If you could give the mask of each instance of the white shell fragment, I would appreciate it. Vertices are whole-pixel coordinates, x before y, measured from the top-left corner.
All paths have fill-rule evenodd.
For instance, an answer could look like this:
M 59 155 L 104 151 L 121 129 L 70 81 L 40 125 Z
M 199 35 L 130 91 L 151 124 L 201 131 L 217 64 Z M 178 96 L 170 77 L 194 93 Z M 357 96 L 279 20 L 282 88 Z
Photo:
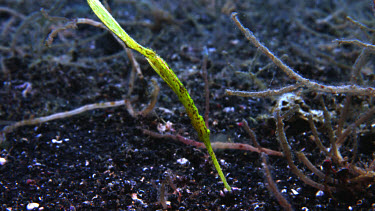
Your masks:
M 316 197 L 322 197 L 324 194 L 324 192 L 320 190 L 316 193 Z
M 227 113 L 232 112 L 236 111 L 235 110 L 235 108 L 233 107 L 225 107 L 223 110 L 223 112 Z
M 34 202 L 30 203 L 26 206 L 27 211 L 28 210 L 32 210 L 39 207 L 39 204 Z
M 0 158 L 0 165 L 4 165 L 6 163 L 6 159 L 1 157 Z
M 299 192 L 293 189 L 291 189 L 292 194 L 294 195 L 298 195 L 299 193 Z
M 61 144 L 63 141 L 62 140 L 52 139 L 51 142 L 55 144 Z
M 189 161 L 185 158 L 181 158 L 177 160 L 177 163 L 183 165 L 189 164 Z

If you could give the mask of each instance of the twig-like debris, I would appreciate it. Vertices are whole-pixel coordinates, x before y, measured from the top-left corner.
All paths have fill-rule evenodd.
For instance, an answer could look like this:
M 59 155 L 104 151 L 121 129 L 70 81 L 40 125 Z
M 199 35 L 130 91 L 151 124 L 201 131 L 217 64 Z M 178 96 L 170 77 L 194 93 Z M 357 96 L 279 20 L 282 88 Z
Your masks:
M 249 151 L 260 153 L 263 152 L 268 155 L 279 156 L 283 156 L 283 152 L 276 151 L 266 148 L 261 148 L 261 151 L 257 148 L 247 144 L 237 143 L 231 143 L 213 142 L 212 144 L 212 148 L 215 149 L 233 149 Z M 184 144 L 194 146 L 198 148 L 206 148 L 204 144 L 204 143 L 189 139 L 179 135 L 167 134 L 162 134 L 158 133 L 145 129 L 140 129 L 142 130 L 144 134 L 148 135 L 154 138 L 163 139 L 170 139 L 184 143 Z
M 375 45 L 369 44 L 370 43 L 365 43 L 359 40 L 354 39 L 352 40 L 340 40 L 338 39 L 333 41 L 336 42 L 341 45 L 342 44 L 351 44 L 356 45 L 360 47 L 367 48 L 373 51 L 375 51 Z
M 27 25 L 33 22 L 36 22 L 41 16 L 42 15 L 38 12 L 34 12 L 32 13 L 24 19 L 24 20 L 16 30 L 16 32 L 14 34 L 11 42 L 10 45 L 11 50 L 13 53 L 17 51 L 16 48 L 16 44 L 18 39 L 21 34 L 21 32 L 25 29 Z
M 123 47 L 125 48 L 127 55 L 132 65 L 132 69 L 133 67 L 135 71 L 136 72 L 139 79 L 143 80 L 144 78 L 144 77 L 140 68 L 139 64 L 136 60 L 131 50 L 124 45 Z M 124 44 L 123 43 L 121 40 L 117 39 L 118 42 L 120 42 L 120 44 Z M 115 38 L 117 37 L 116 35 Z
M 166 192 L 165 187 L 166 181 L 163 181 L 160 188 L 160 203 L 165 211 L 168 208 L 165 197 L 166 194 L 164 193 Z
M 366 121 L 375 114 L 375 106 L 372 106 L 374 107 L 370 109 L 365 113 L 360 116 L 360 118 L 346 128 L 343 133 L 342 133 L 340 137 L 338 137 L 336 142 L 338 147 L 342 146 L 343 143 L 355 127 L 357 127 L 361 124 Z
M 276 110 L 276 124 L 277 136 L 286 158 L 290 169 L 297 177 L 307 184 L 317 189 L 322 190 L 327 190 L 327 188 L 332 191 L 336 188 L 332 187 L 327 187 L 322 184 L 316 182 L 312 180 L 308 177 L 300 170 L 297 167 L 294 163 L 293 160 L 291 149 L 287 141 L 285 134 L 284 128 L 284 124 L 281 117 L 278 110 L 277 112 Z
M 151 98 L 150 102 L 146 108 L 140 112 L 140 115 L 145 116 L 146 116 L 152 111 L 156 104 L 158 97 L 158 93 L 159 95 L 160 88 L 156 80 L 155 79 L 151 79 L 152 82 L 154 87 L 153 90 L 152 95 L 151 93 Z
M 353 134 L 353 146 L 352 144 L 353 154 L 351 160 L 351 165 L 354 165 L 355 161 L 357 157 L 358 149 L 358 139 L 356 133 L 357 135 L 356 131 L 357 132 L 355 128 Z M 369 171 L 373 171 L 373 169 L 369 169 Z
M 2 26 L 1 32 L 0 34 L 0 38 L 2 39 L 6 38 L 8 34 L 11 30 L 12 25 L 13 25 L 16 20 L 16 18 L 15 17 L 11 17 L 10 19 L 5 22 Z
M 61 21 L 68 21 L 69 19 L 64 17 L 54 16 L 50 16 L 48 12 L 49 11 L 46 11 L 43 7 L 40 11 L 43 16 L 43 17 L 52 22 Z
M 362 87 L 355 85 L 349 85 L 335 86 L 322 84 L 315 82 L 303 77 L 297 73 L 295 71 L 285 64 L 277 57 L 265 46 L 259 42 L 252 32 L 248 28 L 244 28 L 244 27 L 237 17 L 237 13 L 232 13 L 232 18 L 235 23 L 249 41 L 256 47 L 265 55 L 271 59 L 275 64 L 277 66 L 285 72 L 289 78 L 297 81 L 300 84 L 308 88 L 313 90 L 331 93 L 352 93 L 358 95 L 362 95 L 375 96 L 375 88 L 371 87 L 362 88 Z
M 326 175 L 314 166 L 305 155 L 304 153 L 300 152 L 296 152 L 296 154 L 299 160 L 311 171 L 320 178 L 326 180 L 326 182 L 333 183 L 335 182 L 334 179 Z
M 353 19 L 352 17 L 348 16 L 345 18 L 350 21 L 352 23 L 360 28 L 360 29 L 372 32 L 375 32 L 375 29 L 373 29 L 369 27 L 362 23 L 358 22 L 358 21 Z
M 367 170 L 368 171 L 375 171 L 375 159 L 374 159 L 369 166 Z
M 318 132 L 314 123 L 311 115 L 308 115 L 308 120 L 310 128 L 314 137 L 314 141 L 319 149 L 321 150 L 319 151 L 325 152 L 323 153 L 327 156 L 329 156 L 329 153 L 326 147 L 325 148 L 321 141 L 319 137 Z
M 73 29 L 77 28 L 77 24 L 86 24 L 91 25 L 95 27 L 101 28 L 107 30 L 108 30 L 106 26 L 100 22 L 95 21 L 91 19 L 85 18 L 78 18 L 71 21 L 70 21 L 63 26 L 58 27 L 51 31 L 51 32 L 48 36 L 45 43 L 49 47 L 51 46 L 54 39 L 59 32 L 65 30 L 69 29 Z
M 330 14 L 324 18 L 321 18 L 317 20 L 316 21 L 317 24 L 328 24 L 333 21 L 334 21 L 335 18 L 339 18 L 337 17 L 344 13 L 343 9 L 339 9 L 341 10 L 338 10 L 332 13 L 328 13 Z
M 329 113 L 326 107 L 322 96 L 320 96 L 320 101 L 322 106 L 324 118 L 324 122 L 326 130 L 328 131 L 328 135 L 330 143 L 330 153 L 331 157 L 335 163 L 341 165 L 342 161 L 344 160 L 339 151 L 336 143 L 335 136 L 331 122 L 331 118 Z
M 132 69 L 129 76 L 128 83 L 128 88 L 126 97 L 129 98 L 130 98 L 132 93 L 134 89 L 134 86 L 136 78 L 136 65 L 135 67 L 131 61 L 132 65 Z M 133 56 L 133 54 L 132 54 L 130 49 L 126 48 L 127 49 L 126 51 L 128 55 L 129 58 L 132 58 Z
M 269 168 L 267 164 L 267 158 L 266 154 L 262 153 L 261 154 L 262 164 L 265 175 L 266 181 L 266 185 L 268 189 L 274 196 L 277 200 L 280 206 L 282 206 L 284 210 L 288 210 L 289 211 L 293 210 L 291 205 L 286 199 L 280 192 L 278 189 L 276 184 L 272 178 L 272 176 Z
M 136 112 L 132 106 L 130 101 L 128 99 L 125 103 L 125 104 L 127 108 L 128 113 L 129 111 L 129 115 L 135 118 L 136 118 L 138 113 Z
M 50 47 L 53 41 L 56 36 L 60 31 L 72 28 L 74 29 L 76 28 L 78 24 L 85 24 L 93 26 L 99 28 L 104 29 L 111 33 L 113 36 L 122 47 L 127 51 L 127 54 L 134 68 L 136 68 L 139 78 L 143 79 L 143 76 L 138 64 L 135 60 L 133 55 L 130 50 L 131 49 L 128 49 L 123 41 L 111 31 L 103 24 L 100 22 L 98 22 L 88 18 L 78 18 L 71 21 L 70 21 L 63 26 L 54 29 L 48 36 L 45 43 L 48 47 Z M 129 50 L 130 53 L 128 53 Z
M 51 32 L 48 36 L 45 42 L 46 46 L 49 47 L 51 46 L 54 39 L 54 37 L 56 37 L 59 32 L 62 31 L 69 29 L 76 29 L 77 27 L 77 23 L 74 21 L 70 21 L 72 22 L 69 22 L 63 26 L 57 28 L 51 31 Z
M 0 13 L 5 12 L 11 14 L 11 15 L 19 18 L 23 20 L 26 19 L 25 15 L 22 14 L 10 8 L 6 7 L 0 7 Z
M 329 35 L 330 34 L 322 33 L 317 31 L 312 28 L 309 27 L 305 24 L 300 21 L 302 20 L 300 20 L 296 18 L 297 19 L 294 19 L 295 24 L 303 30 L 307 31 L 308 33 L 318 37 L 321 37 L 327 39 L 332 39 L 333 36 Z M 319 21 L 318 19 L 317 22 Z
M 75 109 L 73 110 L 57 113 L 47 116 L 36 118 L 24 120 L 20 121 L 8 126 L 4 127 L 2 131 L 0 133 L 4 135 L 11 132 L 17 128 L 22 126 L 39 124 L 50 121 L 69 117 L 80 114 L 84 112 L 96 109 L 101 109 L 115 107 L 121 106 L 126 104 L 127 100 L 121 100 L 117 101 L 99 103 L 89 104 Z M 0 143 L 3 141 L 1 137 L 0 138 Z
M 336 136 L 339 137 L 341 136 L 344 126 L 345 121 L 347 118 L 349 111 L 349 109 L 351 101 L 351 95 L 347 95 L 345 100 L 344 105 L 341 111 L 339 121 L 338 119 L 337 125 Z
M 243 127 L 248 134 L 249 134 L 250 138 L 253 143 L 254 146 L 261 150 L 262 147 L 260 145 L 257 141 L 256 139 L 256 135 L 254 131 L 250 129 L 250 128 L 247 121 L 244 118 L 242 121 Z
M 231 95 L 243 97 L 268 97 L 273 96 L 280 95 L 291 92 L 301 87 L 301 85 L 299 84 L 295 84 L 293 85 L 287 86 L 280 89 L 276 89 L 253 92 L 243 91 L 239 91 L 227 89 L 225 91 L 227 95 Z
M 0 46 L 0 51 L 9 52 L 12 50 L 8 47 L 2 46 Z
M 351 83 L 362 84 L 363 84 L 363 78 L 361 72 L 362 68 L 366 65 L 369 60 L 368 59 L 371 52 L 372 51 L 367 48 L 363 48 L 361 51 L 361 52 L 357 58 L 351 69 L 351 80 L 350 78 Z

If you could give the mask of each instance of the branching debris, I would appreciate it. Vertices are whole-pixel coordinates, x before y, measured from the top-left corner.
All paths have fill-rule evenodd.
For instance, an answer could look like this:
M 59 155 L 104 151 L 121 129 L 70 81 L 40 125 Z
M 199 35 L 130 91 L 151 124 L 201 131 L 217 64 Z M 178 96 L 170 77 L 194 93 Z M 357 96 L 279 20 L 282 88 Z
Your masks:
M 325 136 L 328 140 L 329 147 L 322 144 L 327 142 L 322 140 L 322 132 L 318 130 L 311 113 L 305 114 L 312 134 L 312 138 L 320 152 L 326 156 L 326 160 L 322 164 L 318 163 L 312 163 L 303 151 L 298 151 L 292 148 L 285 131 L 284 121 L 295 114 L 300 109 L 300 105 L 297 104 L 287 112 L 280 108 L 286 103 L 278 102 L 274 115 L 276 122 L 276 135 L 288 164 L 290 171 L 306 184 L 320 190 L 327 192 L 329 196 L 335 198 L 334 194 L 339 192 L 351 195 L 352 197 L 365 190 L 363 188 L 375 183 L 375 177 L 374 160 L 370 160 L 367 168 L 360 167 L 363 165 L 355 161 L 357 153 L 358 142 L 357 144 L 358 128 L 364 128 L 366 123 L 373 119 L 375 112 L 375 108 L 372 102 L 375 95 L 375 87 L 363 87 L 355 84 L 363 84 L 360 75 L 360 70 L 366 62 L 368 53 L 375 51 L 374 45 L 357 40 L 335 40 L 340 44 L 352 44 L 364 48 L 352 68 L 351 84 L 337 86 L 322 84 L 318 82 L 314 82 L 302 76 L 288 66 L 272 53 L 268 48 L 261 44 L 251 31 L 243 26 L 237 17 L 237 13 L 232 13 L 232 18 L 236 25 L 250 42 L 260 51 L 274 62 L 295 84 L 276 89 L 255 92 L 226 90 L 226 94 L 244 97 L 272 97 L 272 96 L 292 93 L 299 88 L 325 94 L 342 94 L 347 97 L 340 111 L 341 114 L 336 121 L 338 125 L 333 125 L 332 115 L 326 106 L 322 95 L 319 96 L 324 122 L 323 126 Z M 367 99 L 369 105 L 367 111 L 361 110 L 362 114 L 352 123 L 346 125 L 346 120 L 350 118 L 351 98 L 355 95 Z M 266 162 L 265 155 L 262 155 L 263 163 L 270 190 L 275 196 L 282 207 L 287 210 L 291 209 L 290 205 L 279 192 L 271 180 Z M 294 154 L 298 157 L 299 161 L 305 165 L 309 170 L 319 177 L 321 181 L 315 181 L 308 176 L 305 170 L 301 170 L 294 162 Z M 347 153 L 347 147 L 342 147 L 351 136 L 353 136 L 353 148 L 352 153 Z M 353 154 L 351 159 L 342 155 L 342 150 L 346 154 Z M 319 169 L 318 165 L 322 165 L 324 172 Z M 367 29 L 362 23 L 360 28 Z M 340 170 L 334 170 L 334 166 Z M 282 96 L 279 101 L 284 98 Z

